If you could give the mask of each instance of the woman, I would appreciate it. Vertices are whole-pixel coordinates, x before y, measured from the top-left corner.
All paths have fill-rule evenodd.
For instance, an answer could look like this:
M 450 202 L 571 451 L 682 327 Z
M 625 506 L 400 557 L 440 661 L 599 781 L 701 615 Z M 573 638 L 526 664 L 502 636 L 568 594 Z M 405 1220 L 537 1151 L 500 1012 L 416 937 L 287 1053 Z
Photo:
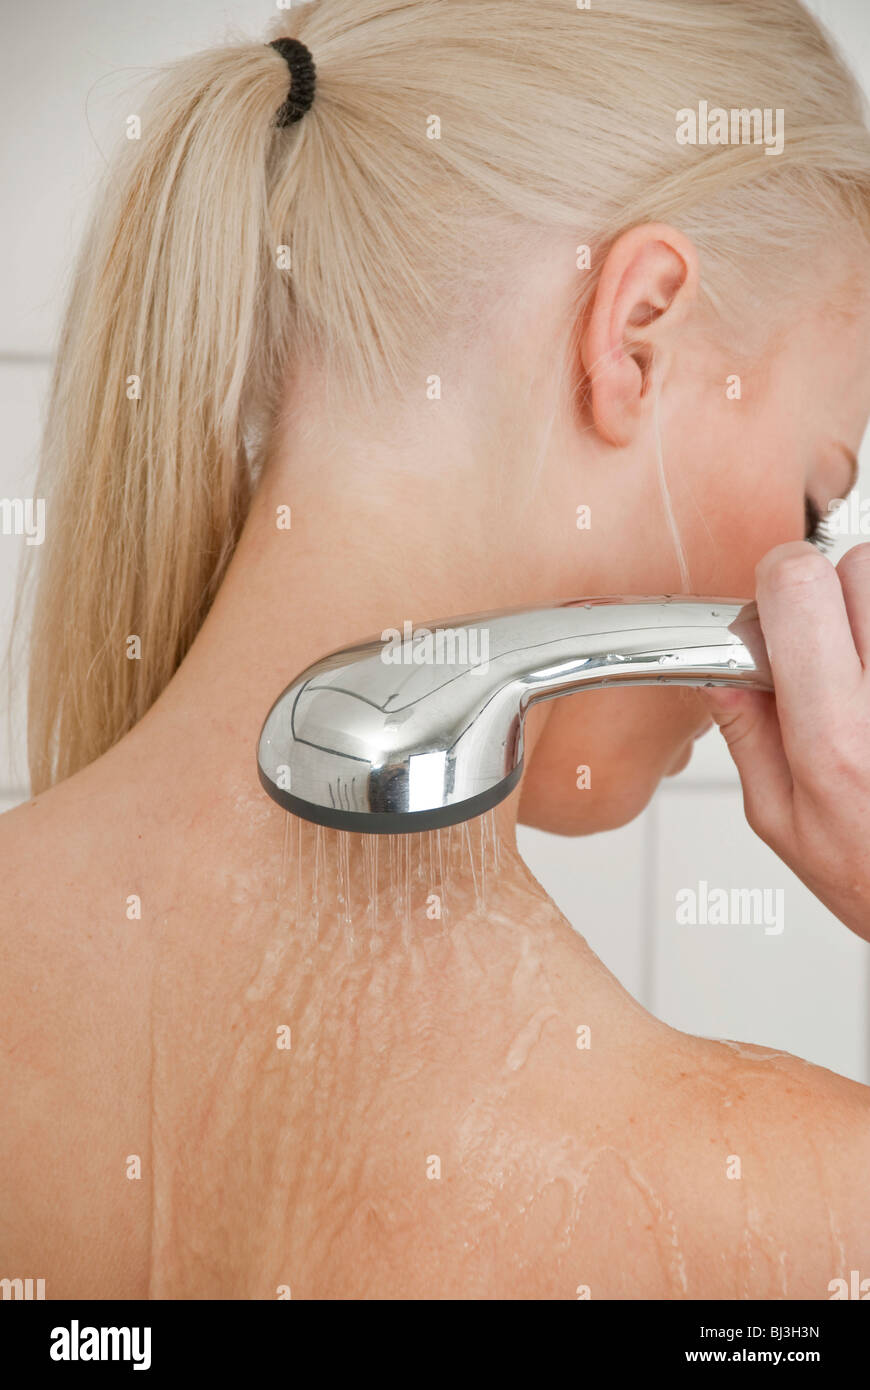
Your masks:
M 869 324 L 870 146 L 853 81 L 797 0 L 602 0 L 587 12 L 554 0 L 321 0 L 280 23 L 301 45 L 239 45 L 182 61 L 167 74 L 111 172 L 80 262 L 60 348 L 39 490 L 54 520 L 37 591 L 31 655 L 29 733 L 34 800 L 4 817 L 4 1077 L 12 1117 L 2 1134 L 4 1265 L 44 1273 L 47 1297 L 828 1298 L 830 1281 L 870 1267 L 870 1227 L 863 1178 L 870 1160 L 870 1092 L 790 1056 L 683 1035 L 649 1016 L 610 975 L 527 872 L 515 849 L 516 820 L 573 835 L 625 824 L 687 759 L 714 702 L 699 692 L 661 688 L 591 692 L 532 712 L 521 792 L 469 828 L 376 842 L 294 822 L 259 789 L 254 750 L 265 711 L 289 679 L 324 652 L 402 623 L 594 593 L 752 594 L 757 586 L 781 703 L 723 695 L 714 707 L 743 763 L 749 818 L 853 927 L 870 895 L 855 856 L 801 787 L 804 740 L 831 726 L 829 691 L 800 670 L 787 633 L 802 602 L 825 643 L 853 643 L 836 672 L 852 732 L 861 731 L 856 678 L 870 611 L 866 547 L 835 571 L 801 539 L 849 487 L 870 404 L 870 369 L 860 350 Z M 785 144 L 684 144 L 676 133 L 699 102 L 784 111 Z M 867 804 L 867 777 L 848 804 Z

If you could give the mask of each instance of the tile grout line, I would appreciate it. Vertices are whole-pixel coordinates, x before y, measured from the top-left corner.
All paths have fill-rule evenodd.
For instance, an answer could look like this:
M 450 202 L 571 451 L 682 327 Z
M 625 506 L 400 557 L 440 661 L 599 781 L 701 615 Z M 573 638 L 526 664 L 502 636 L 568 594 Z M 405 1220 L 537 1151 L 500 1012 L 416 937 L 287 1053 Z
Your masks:
M 50 353 L 34 352 L 20 352 L 0 351 L 0 366 L 14 365 L 27 366 L 47 366 L 52 364 L 54 360 L 54 355 Z

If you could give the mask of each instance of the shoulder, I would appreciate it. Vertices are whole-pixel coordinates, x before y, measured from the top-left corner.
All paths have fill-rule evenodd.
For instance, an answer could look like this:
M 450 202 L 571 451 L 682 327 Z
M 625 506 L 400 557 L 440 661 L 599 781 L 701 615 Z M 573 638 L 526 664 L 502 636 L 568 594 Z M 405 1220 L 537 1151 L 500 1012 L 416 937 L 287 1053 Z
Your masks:
M 870 1274 L 870 1210 L 866 1176 L 870 1168 L 870 1088 L 781 1050 L 749 1044 L 698 1039 L 694 1050 L 698 1065 L 695 1093 L 700 1137 L 707 1136 L 718 1151 L 718 1182 L 711 1173 L 698 1193 L 710 1212 L 712 1241 L 733 1250 L 742 1291 L 730 1296 L 829 1298 L 830 1284 L 856 1268 Z
M 564 1242 L 580 1293 L 567 1292 L 567 1269 L 552 1267 L 543 1281 L 544 1296 L 631 1299 L 826 1299 L 853 1270 L 870 1279 L 870 1203 L 866 1192 L 870 1161 L 870 1089 L 775 1049 L 691 1037 L 664 1028 L 622 1063 L 605 1094 L 583 1096 L 562 1146 L 561 1178 L 566 1221 Z
M 63 806 L 62 787 L 20 805 L 0 817 L 0 858 L 4 873 L 4 891 L 0 905 L 0 988 L 3 998 L 0 1038 L 23 1020 L 30 1020 L 71 994 L 92 963 L 86 945 L 88 940 L 87 883 L 94 866 L 84 848 L 89 831 L 85 817 L 70 814 Z
M 125 1157 L 147 1151 L 148 1134 L 142 1102 L 149 1047 L 134 1005 L 134 980 L 119 966 L 118 931 L 103 932 L 88 881 L 94 866 L 86 851 L 93 829 L 64 806 L 60 788 L 0 816 L 0 854 L 5 881 L 0 910 L 0 1092 L 4 1097 L 4 1122 L 0 1128 L 0 1169 L 4 1176 L 0 1198 L 0 1259 L 9 1274 L 45 1278 L 48 1299 L 74 1292 L 83 1297 L 105 1297 L 107 1263 L 116 1260 L 98 1234 L 108 1227 L 124 1234 L 129 1264 L 121 1282 L 140 1290 L 144 1275 L 137 1233 L 148 1184 L 125 1182 Z

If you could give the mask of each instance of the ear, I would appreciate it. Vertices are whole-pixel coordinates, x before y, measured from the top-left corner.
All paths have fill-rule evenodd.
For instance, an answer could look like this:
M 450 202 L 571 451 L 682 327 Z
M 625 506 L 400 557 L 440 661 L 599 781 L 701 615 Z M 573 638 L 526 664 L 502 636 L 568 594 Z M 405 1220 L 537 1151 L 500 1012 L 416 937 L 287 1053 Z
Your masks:
M 630 444 L 650 400 L 651 364 L 674 343 L 674 331 L 696 299 L 699 275 L 697 251 L 689 238 L 666 224 L 645 224 L 622 234 L 609 250 L 582 333 L 580 351 L 595 428 L 603 440 L 619 448 Z

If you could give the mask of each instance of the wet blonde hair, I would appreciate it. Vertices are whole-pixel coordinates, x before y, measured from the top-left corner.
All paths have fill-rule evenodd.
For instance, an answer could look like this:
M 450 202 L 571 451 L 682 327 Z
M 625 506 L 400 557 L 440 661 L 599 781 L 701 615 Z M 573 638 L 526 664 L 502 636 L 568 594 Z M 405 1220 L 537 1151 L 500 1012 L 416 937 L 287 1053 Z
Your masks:
M 28 753 L 34 794 L 96 759 L 140 719 L 175 673 L 216 594 L 246 516 L 283 386 L 301 361 L 316 363 L 361 402 L 408 390 L 428 347 L 472 319 L 479 286 L 518 237 L 571 230 L 593 249 L 593 272 L 578 275 L 577 314 L 593 294 L 602 253 L 625 228 L 647 220 L 675 222 L 699 247 L 706 298 L 725 323 L 746 318 L 748 298 L 785 293 L 835 231 L 870 234 L 870 150 L 858 88 L 815 22 L 794 0 L 595 0 L 588 11 L 565 0 L 318 0 L 277 20 L 273 32 L 303 39 L 318 66 L 315 104 L 300 123 L 282 130 L 273 119 L 288 93 L 289 70 L 280 55 L 261 41 L 218 48 L 169 66 L 142 115 L 141 140 L 125 142 L 110 170 L 78 263 L 58 351 L 37 489 L 46 500 L 51 539 L 39 561 L 28 684 Z M 680 147 L 675 113 L 704 100 L 722 107 L 784 108 L 785 151 L 773 158 L 754 145 Z M 141 638 L 141 660 L 126 660 L 127 639 Z M 280 246 L 290 249 L 290 270 L 280 264 Z

